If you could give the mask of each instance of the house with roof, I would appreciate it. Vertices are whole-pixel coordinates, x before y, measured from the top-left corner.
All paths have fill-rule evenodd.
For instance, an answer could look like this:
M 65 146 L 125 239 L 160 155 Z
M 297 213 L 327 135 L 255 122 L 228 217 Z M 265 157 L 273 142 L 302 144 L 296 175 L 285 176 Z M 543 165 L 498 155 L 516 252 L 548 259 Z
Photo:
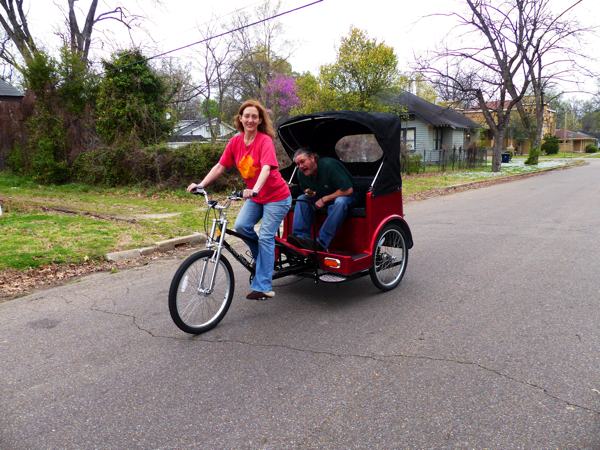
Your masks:
M 436 162 L 445 157 L 448 152 L 462 152 L 470 146 L 476 135 L 480 125 L 454 109 L 433 104 L 409 92 L 405 91 L 391 101 L 395 104 L 406 107 L 408 115 L 406 120 L 402 120 L 402 143 L 411 154 L 420 153 L 424 161 Z
M 182 120 L 177 123 L 172 134 L 168 140 L 168 146 L 172 148 L 176 148 L 196 142 L 211 142 L 211 128 L 216 131 L 217 139 L 219 141 L 227 140 L 237 133 L 237 130 L 232 126 L 226 123 L 219 121 L 215 118 L 211 119 L 202 118 L 193 120 Z
M 582 132 L 571 131 L 564 129 L 556 129 L 555 134 L 554 132 L 555 137 L 559 139 L 559 151 L 564 152 L 584 152 L 587 145 L 591 145 L 598 146 L 598 139 L 595 137 Z
M 15 144 L 22 141 L 24 129 L 23 124 L 23 113 L 22 102 L 24 95 L 21 91 L 0 78 L 0 170 L 5 167 L 6 157 Z
M 5 81 L 0 77 L 0 102 L 19 102 L 25 95 L 19 90 Z
M 504 141 L 504 148 L 508 149 L 513 148 L 517 154 L 524 154 L 528 153 L 531 147 L 532 143 L 526 132 L 522 128 L 520 117 L 516 107 L 512 107 L 510 115 L 510 121 L 511 125 L 506 130 Z M 494 147 L 494 137 L 492 132 L 488 126 L 481 108 L 473 108 L 460 111 L 467 117 L 479 124 L 481 131 L 479 144 L 484 147 Z M 556 128 L 556 111 L 551 109 L 548 104 L 545 104 L 543 110 L 543 119 L 542 136 L 549 134 L 553 135 Z M 523 101 L 524 109 L 534 117 L 535 105 L 532 98 L 527 97 Z M 491 101 L 486 103 L 487 107 L 492 113 L 497 110 L 500 105 L 500 101 Z M 504 101 L 503 109 L 505 111 L 511 101 Z

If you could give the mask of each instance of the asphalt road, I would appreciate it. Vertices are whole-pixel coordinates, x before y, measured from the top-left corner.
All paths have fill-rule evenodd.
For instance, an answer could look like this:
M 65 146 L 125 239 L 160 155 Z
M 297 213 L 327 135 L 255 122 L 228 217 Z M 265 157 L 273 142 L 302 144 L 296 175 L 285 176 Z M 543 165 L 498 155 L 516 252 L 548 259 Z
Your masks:
M 600 448 L 600 160 L 590 165 L 405 205 L 415 243 L 402 284 L 390 293 L 379 293 L 368 277 L 341 285 L 326 285 L 290 278 L 277 281 L 277 297 L 269 302 L 246 302 L 247 276 L 237 267 L 238 286 L 230 312 L 215 330 L 196 338 L 178 331 L 169 318 L 166 298 L 170 279 L 179 261 L 169 260 L 114 274 L 96 274 L 71 284 L 0 304 L 0 449 L 73 448 L 180 448 L 383 448 Z

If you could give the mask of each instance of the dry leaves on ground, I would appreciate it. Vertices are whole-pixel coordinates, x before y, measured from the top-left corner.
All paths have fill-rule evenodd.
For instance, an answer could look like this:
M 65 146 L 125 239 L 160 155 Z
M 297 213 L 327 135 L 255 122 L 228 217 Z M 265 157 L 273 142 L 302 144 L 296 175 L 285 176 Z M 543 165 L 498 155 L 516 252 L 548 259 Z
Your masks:
M 60 285 L 79 277 L 97 272 L 111 272 L 146 265 L 155 260 L 170 257 L 183 256 L 191 250 L 191 246 L 181 246 L 173 250 L 141 257 L 135 259 L 116 262 L 100 261 L 89 261 L 79 264 L 53 264 L 38 268 L 22 271 L 11 269 L 0 271 L 0 302 L 28 294 L 34 291 Z

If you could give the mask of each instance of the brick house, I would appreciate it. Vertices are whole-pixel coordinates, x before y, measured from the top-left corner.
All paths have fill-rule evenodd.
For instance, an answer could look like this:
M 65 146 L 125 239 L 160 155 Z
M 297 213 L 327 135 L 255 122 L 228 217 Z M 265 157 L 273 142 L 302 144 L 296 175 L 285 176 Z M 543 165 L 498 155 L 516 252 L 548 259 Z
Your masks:
M 577 132 L 564 129 L 556 129 L 554 134 L 559 140 L 560 152 L 584 152 L 586 146 L 591 144 L 598 147 L 598 140 L 593 136 L 581 132 Z
M 493 147 L 494 143 L 493 139 L 493 135 L 486 122 L 485 118 L 481 109 L 477 108 L 461 110 L 464 115 L 480 125 L 481 131 L 479 144 L 484 147 Z M 514 127 L 510 127 L 506 130 L 504 148 L 513 148 L 517 154 L 524 154 L 528 153 L 532 143 L 530 139 L 523 134 L 519 134 Z M 542 136 L 549 134 L 554 135 L 556 128 L 556 111 L 550 109 L 549 105 L 545 104 L 543 111 L 543 125 Z M 511 111 L 511 122 L 520 121 L 519 115 L 515 106 Z M 527 111 L 533 115 L 535 107 L 533 102 L 529 101 L 524 104 Z M 485 103 L 492 113 L 500 104 L 496 101 Z M 506 107 L 511 101 L 505 101 Z

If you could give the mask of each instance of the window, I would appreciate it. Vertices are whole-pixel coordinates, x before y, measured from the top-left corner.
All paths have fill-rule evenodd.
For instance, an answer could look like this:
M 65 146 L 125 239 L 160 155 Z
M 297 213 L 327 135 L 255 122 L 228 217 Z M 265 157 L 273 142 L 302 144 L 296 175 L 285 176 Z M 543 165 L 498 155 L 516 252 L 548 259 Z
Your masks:
M 370 134 L 363 134 L 359 135 L 353 135 L 345 136 L 338 141 L 335 146 L 335 151 L 342 162 L 373 162 L 379 160 L 383 154 L 382 150 L 374 135 Z
M 442 140 L 443 130 L 439 128 L 434 128 L 434 149 L 439 151 L 442 147 Z
M 414 152 L 416 148 L 416 128 L 406 128 L 402 130 L 402 137 L 401 142 L 405 145 L 407 150 L 411 152 Z

